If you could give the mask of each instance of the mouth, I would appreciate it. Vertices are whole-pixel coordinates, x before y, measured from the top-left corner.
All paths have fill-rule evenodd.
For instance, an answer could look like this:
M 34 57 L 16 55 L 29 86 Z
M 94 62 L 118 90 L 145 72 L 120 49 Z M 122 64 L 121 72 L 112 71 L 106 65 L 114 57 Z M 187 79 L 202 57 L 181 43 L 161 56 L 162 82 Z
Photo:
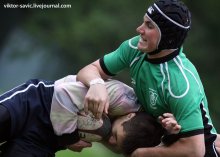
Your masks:
M 140 38 L 139 42 L 142 43 L 146 43 L 148 41 L 146 40 L 141 37 Z

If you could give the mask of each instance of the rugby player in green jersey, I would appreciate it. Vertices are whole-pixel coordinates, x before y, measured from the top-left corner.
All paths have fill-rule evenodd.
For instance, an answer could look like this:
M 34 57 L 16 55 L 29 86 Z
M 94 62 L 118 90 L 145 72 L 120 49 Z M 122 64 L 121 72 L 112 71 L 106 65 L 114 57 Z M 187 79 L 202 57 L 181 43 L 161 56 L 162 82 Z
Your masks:
M 107 113 L 109 104 L 108 99 L 108 95 L 103 80 L 111 77 L 126 69 L 130 69 L 130 75 L 134 90 L 140 102 L 146 111 L 156 117 L 168 112 L 174 115 L 178 123 L 182 127 L 176 142 L 168 146 L 157 147 L 153 148 L 139 148 L 133 152 L 132 157 L 161 157 L 159 156 L 168 157 L 190 156 L 197 157 L 215 157 L 219 156 L 216 150 L 214 143 L 217 137 L 216 132 L 209 114 L 207 98 L 206 97 L 203 86 L 198 73 L 195 67 L 187 57 L 183 51 L 183 43 L 191 26 L 191 15 L 187 7 L 183 2 L 176 0 L 157 0 L 148 8 L 143 18 L 143 23 L 136 29 L 139 35 L 125 41 L 114 51 L 105 55 L 101 58 L 79 71 L 77 79 L 85 84 L 89 89 L 85 98 L 85 111 L 91 110 L 96 117 L 100 118 L 103 112 Z

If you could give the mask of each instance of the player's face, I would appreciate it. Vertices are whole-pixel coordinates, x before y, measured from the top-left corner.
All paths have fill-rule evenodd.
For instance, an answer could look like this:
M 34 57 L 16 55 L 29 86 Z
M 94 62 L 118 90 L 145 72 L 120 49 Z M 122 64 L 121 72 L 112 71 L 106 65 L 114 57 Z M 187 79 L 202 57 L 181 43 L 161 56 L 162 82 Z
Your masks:
M 151 52 L 157 49 L 158 44 L 160 39 L 160 32 L 158 28 L 152 22 L 147 16 L 144 16 L 143 22 L 136 30 L 140 35 L 140 39 L 137 46 L 140 51 L 145 52 Z
M 113 148 L 114 146 L 114 150 L 119 151 L 117 152 L 121 152 L 121 148 L 120 150 L 123 141 L 126 135 L 126 134 L 122 125 L 125 122 L 129 120 L 134 116 L 135 116 L 135 113 L 131 113 L 124 116 L 120 116 L 122 117 L 116 119 L 112 125 L 112 134 L 109 139 L 108 142 Z

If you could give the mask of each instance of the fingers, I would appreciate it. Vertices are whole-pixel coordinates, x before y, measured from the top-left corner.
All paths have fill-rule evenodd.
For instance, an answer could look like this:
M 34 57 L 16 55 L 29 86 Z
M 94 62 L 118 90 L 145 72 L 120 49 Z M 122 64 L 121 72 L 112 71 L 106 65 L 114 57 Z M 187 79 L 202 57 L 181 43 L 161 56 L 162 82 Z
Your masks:
M 170 113 L 164 113 L 163 116 L 165 118 L 171 118 L 175 119 L 174 115 Z
M 94 114 L 95 118 L 100 119 L 102 116 L 103 112 L 106 113 L 106 105 L 109 105 L 108 104 L 108 102 L 106 101 L 100 100 L 100 102 L 99 104 L 98 102 L 96 107 L 94 107 Z M 107 106 L 107 110 L 108 110 L 108 106 Z
M 158 117 L 159 122 L 164 126 L 169 125 L 170 125 L 174 126 L 178 124 L 174 116 L 172 115 L 174 114 L 168 113 L 164 113 L 163 115 Z
M 158 119 L 159 122 L 162 123 L 162 120 L 165 118 L 163 116 L 159 116 Z
M 173 125 L 171 126 L 177 125 L 177 121 L 175 119 L 171 118 L 166 118 L 162 120 L 162 123 L 166 125 Z
M 88 107 L 88 105 L 89 107 L 88 102 L 86 98 L 84 101 L 84 108 L 85 114 L 88 114 L 88 109 L 89 111 Z
M 96 119 L 100 119 L 102 117 L 102 113 L 108 113 L 109 104 L 108 99 L 108 93 L 106 87 L 102 85 L 98 84 L 91 85 L 85 97 L 84 106 L 84 110 L 88 115 L 88 111 L 91 111 L 95 117 Z
M 181 127 L 177 122 L 174 116 L 172 115 L 174 114 L 168 113 L 164 113 L 163 115 L 158 117 L 158 119 L 161 124 L 167 131 L 168 132 L 171 134 L 178 134 L 180 132 L 181 128 Z
M 180 132 L 181 128 L 181 126 L 177 124 L 178 125 L 175 125 L 174 127 L 170 127 L 169 129 L 166 130 L 171 134 L 178 134 Z
M 109 101 L 107 101 L 104 108 L 104 111 L 107 115 L 108 113 L 109 105 Z
M 80 145 L 86 147 L 91 147 L 92 145 L 92 143 L 81 140 Z
M 87 115 L 89 111 L 91 111 L 95 117 L 96 119 L 100 119 L 102 116 L 103 111 L 105 112 L 103 113 L 108 113 L 108 111 L 109 103 L 107 101 L 97 100 L 99 99 L 95 100 L 89 100 L 87 99 L 83 102 L 85 102 L 84 105 L 84 110 Z
M 93 145 L 91 143 L 80 140 L 79 142 L 78 140 L 78 142 L 71 145 L 68 145 L 67 148 L 73 151 L 77 152 L 81 152 L 84 148 L 90 147 Z
M 181 130 L 181 126 L 180 125 L 176 125 L 174 128 L 174 130 L 179 131 Z
M 84 112 L 86 111 L 81 111 L 77 113 L 79 115 L 84 116 L 88 115 Z

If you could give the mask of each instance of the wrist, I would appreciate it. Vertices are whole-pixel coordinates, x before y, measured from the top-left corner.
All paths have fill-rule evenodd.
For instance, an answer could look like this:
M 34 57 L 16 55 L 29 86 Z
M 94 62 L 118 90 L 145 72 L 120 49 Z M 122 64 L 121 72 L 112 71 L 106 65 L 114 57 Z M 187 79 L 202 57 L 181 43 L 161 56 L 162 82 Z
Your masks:
M 100 78 L 98 78 L 91 80 L 89 83 L 90 87 L 92 85 L 99 84 L 103 84 L 104 85 L 105 84 L 104 80 Z

